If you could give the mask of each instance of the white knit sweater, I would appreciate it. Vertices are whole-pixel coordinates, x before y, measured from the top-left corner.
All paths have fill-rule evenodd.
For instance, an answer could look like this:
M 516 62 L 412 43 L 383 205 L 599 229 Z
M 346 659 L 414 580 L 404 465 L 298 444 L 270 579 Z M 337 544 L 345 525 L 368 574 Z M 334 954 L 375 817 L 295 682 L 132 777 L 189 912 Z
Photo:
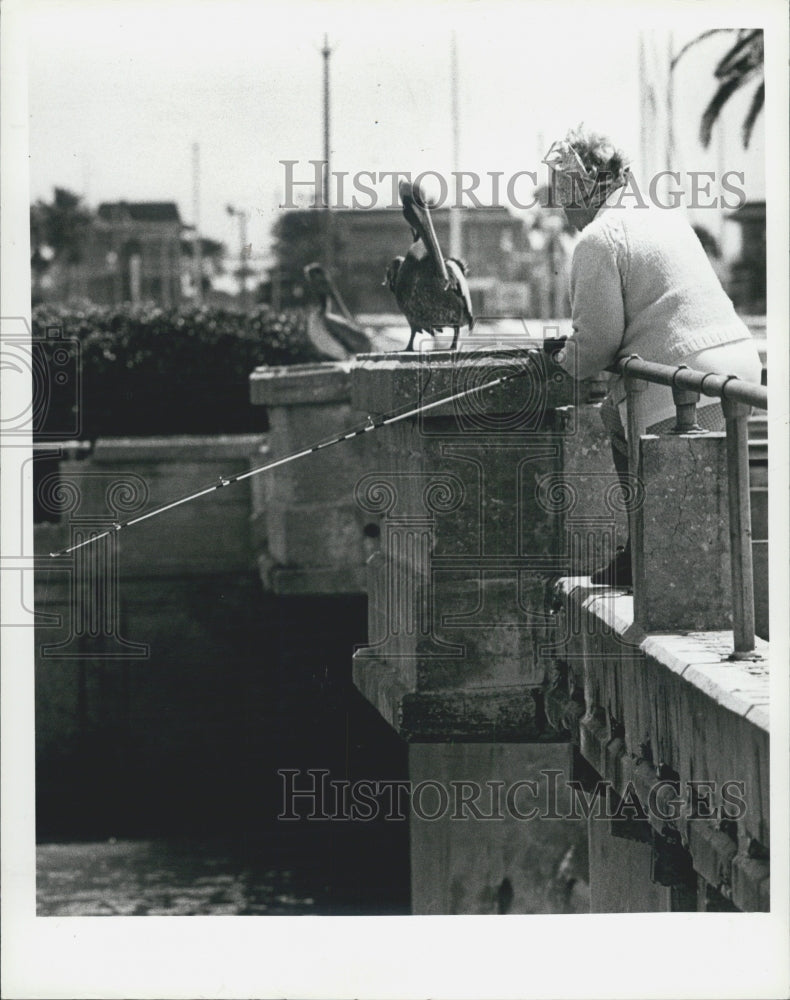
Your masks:
M 717 278 L 694 231 L 679 211 L 662 209 L 656 206 L 638 207 L 629 197 L 621 207 L 617 203 L 620 192 L 615 191 L 583 231 L 572 258 L 571 287 L 573 331 L 565 367 L 580 380 L 596 374 L 620 358 L 635 354 L 648 361 L 676 365 L 699 350 L 752 337 Z

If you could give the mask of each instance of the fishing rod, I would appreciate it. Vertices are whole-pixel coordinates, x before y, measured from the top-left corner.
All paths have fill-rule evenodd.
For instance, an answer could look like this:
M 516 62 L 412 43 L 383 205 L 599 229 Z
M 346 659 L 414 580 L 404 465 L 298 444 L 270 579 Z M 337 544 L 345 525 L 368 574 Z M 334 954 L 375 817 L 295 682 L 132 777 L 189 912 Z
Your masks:
M 396 412 L 376 420 L 369 416 L 366 423 L 286 456 L 249 470 L 230 476 L 220 475 L 214 483 L 175 500 L 164 503 L 128 520 L 115 522 L 105 530 L 66 548 L 49 553 L 51 558 L 59 558 L 114 534 L 230 485 L 274 469 L 343 442 L 401 421 L 455 401 L 476 392 L 489 390 L 528 373 L 523 364 L 519 370 L 502 375 L 484 384 L 472 387 L 400 412 Z M 540 350 L 530 349 L 527 354 L 541 354 Z

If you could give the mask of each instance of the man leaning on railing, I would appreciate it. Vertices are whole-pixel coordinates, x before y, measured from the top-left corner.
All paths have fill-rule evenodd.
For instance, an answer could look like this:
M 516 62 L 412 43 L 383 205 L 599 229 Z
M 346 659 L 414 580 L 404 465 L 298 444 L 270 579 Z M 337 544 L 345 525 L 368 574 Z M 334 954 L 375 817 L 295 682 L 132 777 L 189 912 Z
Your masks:
M 579 380 L 592 376 L 634 354 L 647 361 L 736 376 L 759 384 L 762 364 L 748 328 L 737 315 L 690 224 L 679 213 L 622 197 L 629 170 L 627 158 L 607 137 L 578 128 L 552 145 L 544 160 L 552 170 L 552 191 L 571 224 L 583 232 L 574 252 L 571 270 L 572 335 L 556 359 Z M 617 373 L 600 413 L 610 437 L 615 467 L 623 483 L 628 473 L 625 380 Z M 647 432 L 659 433 L 675 426 L 675 407 L 672 395 L 665 386 L 649 383 L 641 396 Z M 630 540 L 607 565 L 591 574 L 593 584 L 631 585 Z M 723 431 L 726 423 L 719 398 L 704 396 L 697 406 L 697 420 L 702 429 Z

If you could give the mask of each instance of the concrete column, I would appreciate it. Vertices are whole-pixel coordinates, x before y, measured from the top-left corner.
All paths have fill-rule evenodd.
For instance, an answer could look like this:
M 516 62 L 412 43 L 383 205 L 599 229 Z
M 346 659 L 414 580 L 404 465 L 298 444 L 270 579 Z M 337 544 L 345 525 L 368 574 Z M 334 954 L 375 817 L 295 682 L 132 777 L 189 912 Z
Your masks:
M 365 586 L 365 562 L 376 546 L 372 544 L 379 529 L 376 517 L 366 513 L 354 503 L 355 482 L 375 464 L 376 435 L 364 435 L 264 474 L 253 486 L 254 519 L 258 526 L 257 560 L 265 589 L 281 595 L 363 593 Z M 250 376 L 251 402 L 267 407 L 269 422 L 268 450 L 262 462 L 280 458 L 365 422 L 365 414 L 353 410 L 350 401 L 350 366 L 337 363 L 318 364 L 258 369 Z
M 725 439 L 723 434 L 714 433 L 704 436 L 643 436 L 641 442 L 642 513 L 644 547 L 643 574 L 633 582 L 641 596 L 645 617 L 642 624 L 646 631 L 712 630 L 732 628 L 729 525 Z
M 484 353 L 360 357 L 352 375 L 352 404 L 358 411 L 378 414 L 431 402 L 486 383 L 521 364 L 523 377 L 436 408 L 377 432 L 376 471 L 358 482 L 357 501 L 381 519 L 381 548 L 369 561 L 370 644 L 354 655 L 354 684 L 410 745 L 412 909 L 414 913 L 534 913 L 587 911 L 586 824 L 565 817 L 571 767 L 568 734 L 552 729 L 543 712 L 544 661 L 539 646 L 553 627 L 544 599 L 543 576 L 565 569 L 560 520 L 540 489 L 561 472 L 561 445 L 555 408 L 578 402 L 578 386 L 560 371 L 548 371 L 543 355 L 488 350 Z M 503 796 L 499 814 L 486 819 L 492 802 L 479 801 L 477 811 L 459 802 L 459 796 L 492 791 L 491 781 Z M 515 809 L 535 807 L 540 818 L 527 819 L 508 808 L 507 790 L 520 783 Z M 550 784 L 557 800 L 548 804 Z
M 515 744 L 438 743 L 410 745 L 409 753 L 412 805 L 410 820 L 412 902 L 413 914 L 525 914 L 589 912 L 586 825 L 581 818 L 569 819 L 570 800 L 566 779 L 570 771 L 570 748 L 568 744 L 543 745 Z
M 371 565 L 370 645 L 355 655 L 354 682 L 407 739 L 540 739 L 545 728 L 538 703 L 544 668 L 537 655 L 533 631 L 548 624 L 539 580 L 547 573 L 560 574 L 565 567 L 559 543 L 557 513 L 542 500 L 541 483 L 559 472 L 560 446 L 555 420 L 556 405 L 573 402 L 578 387 L 560 370 L 547 375 L 542 354 L 528 356 L 524 351 L 489 355 L 363 356 L 352 374 L 352 403 L 358 411 L 377 413 L 420 406 L 494 380 L 508 370 L 521 370 L 521 376 L 500 386 L 451 402 L 375 432 L 377 471 L 359 480 L 356 497 L 363 509 L 381 517 L 381 551 Z M 402 534 L 407 526 L 427 518 L 424 547 L 410 545 Z M 410 630 L 409 622 L 423 624 Z
M 670 888 L 655 883 L 652 879 L 653 849 L 651 843 L 634 838 L 612 836 L 611 822 L 591 815 L 588 821 L 590 913 L 631 913 L 667 912 L 672 909 Z
M 600 420 L 600 403 L 588 403 L 577 406 L 557 408 L 556 423 L 561 452 L 559 472 L 541 484 L 541 499 L 548 509 L 554 509 L 560 519 L 563 549 L 567 557 L 567 576 L 586 575 L 609 562 L 618 544 L 623 546 L 628 536 L 625 500 L 613 462 L 608 434 Z

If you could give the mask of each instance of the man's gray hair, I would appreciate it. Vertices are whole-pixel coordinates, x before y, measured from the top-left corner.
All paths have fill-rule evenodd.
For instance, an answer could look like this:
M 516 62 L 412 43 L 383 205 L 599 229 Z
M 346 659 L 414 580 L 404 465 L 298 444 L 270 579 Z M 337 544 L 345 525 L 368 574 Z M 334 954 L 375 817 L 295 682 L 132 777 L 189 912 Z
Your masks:
M 624 185 L 630 169 L 630 161 L 626 154 L 613 143 L 606 135 L 587 129 L 581 124 L 568 132 L 565 140 L 572 148 L 578 156 L 591 178 L 606 180 L 612 189 Z

